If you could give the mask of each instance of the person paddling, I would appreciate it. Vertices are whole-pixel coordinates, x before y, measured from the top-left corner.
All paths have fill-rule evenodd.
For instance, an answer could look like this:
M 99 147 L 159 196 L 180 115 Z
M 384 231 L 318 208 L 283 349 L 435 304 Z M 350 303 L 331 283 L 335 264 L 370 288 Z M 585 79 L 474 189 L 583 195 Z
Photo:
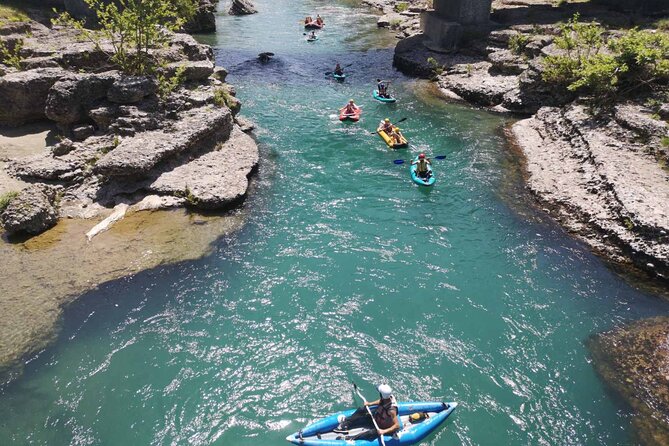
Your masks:
M 425 157 L 424 153 L 420 153 L 417 161 L 412 161 L 411 165 L 416 165 L 416 175 L 422 178 L 428 178 L 431 173 L 430 167 L 431 163 L 430 159 Z
M 342 418 L 335 432 L 346 433 L 351 429 L 355 428 L 364 427 L 369 428 L 361 433 L 350 437 L 346 437 L 346 440 L 353 440 L 362 439 L 371 440 L 376 438 L 381 435 L 391 435 L 398 431 L 400 427 L 398 416 L 398 405 L 390 386 L 386 384 L 382 384 L 377 387 L 379 394 L 379 399 L 371 402 L 365 402 L 363 407 L 358 408 L 351 416 Z M 371 406 L 377 406 L 373 413 L 374 420 L 379 430 L 375 428 L 367 408 L 365 408 Z
M 344 73 L 343 68 L 341 67 L 339 62 L 337 62 L 334 70 L 334 74 L 338 76 L 342 76 Z
M 324 25 L 324 21 L 323 20 L 320 16 L 321 15 L 317 15 L 316 22 L 319 26 L 323 26 Z
M 377 131 L 382 131 L 389 135 L 393 132 L 394 127 L 389 118 L 385 118 L 379 125 Z
M 345 116 L 355 115 L 358 111 L 359 107 L 355 104 L 353 99 L 350 99 L 348 104 L 342 109 Z
M 381 79 L 377 79 L 377 89 L 380 97 L 386 98 L 390 98 L 387 90 L 387 82 Z

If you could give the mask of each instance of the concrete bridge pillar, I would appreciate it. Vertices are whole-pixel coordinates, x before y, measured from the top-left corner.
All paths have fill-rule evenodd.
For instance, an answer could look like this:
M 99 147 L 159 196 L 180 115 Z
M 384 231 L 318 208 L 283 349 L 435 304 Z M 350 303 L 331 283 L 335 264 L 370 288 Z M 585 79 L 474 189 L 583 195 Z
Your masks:
M 455 50 L 461 41 L 488 33 L 491 29 L 490 14 L 492 0 L 433 0 L 434 10 L 424 12 L 421 17 L 421 26 L 426 38 L 423 43 L 429 48 L 433 50 L 446 52 Z

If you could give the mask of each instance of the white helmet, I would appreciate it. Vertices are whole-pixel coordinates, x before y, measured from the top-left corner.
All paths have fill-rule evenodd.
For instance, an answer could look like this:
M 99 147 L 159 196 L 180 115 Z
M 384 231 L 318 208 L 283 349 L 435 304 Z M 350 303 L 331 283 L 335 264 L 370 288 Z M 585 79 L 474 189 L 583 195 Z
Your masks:
M 392 389 L 389 385 L 385 384 L 380 384 L 377 389 L 383 399 L 389 398 L 392 394 Z

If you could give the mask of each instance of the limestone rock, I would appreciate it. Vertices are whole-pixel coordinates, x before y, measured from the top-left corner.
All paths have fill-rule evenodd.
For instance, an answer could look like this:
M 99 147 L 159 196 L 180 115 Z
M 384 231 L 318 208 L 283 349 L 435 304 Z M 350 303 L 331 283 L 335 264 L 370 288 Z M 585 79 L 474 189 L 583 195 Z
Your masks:
M 216 66 L 213 72 L 212 77 L 221 82 L 224 83 L 228 74 L 228 72 L 224 67 Z
M 217 0 L 199 0 L 195 15 L 184 26 L 184 30 L 189 33 L 202 33 L 215 32 L 216 28 L 216 18 L 215 16 Z
M 178 69 L 182 69 L 182 75 L 185 81 L 201 81 L 206 79 L 214 73 L 214 63 L 208 60 L 202 60 L 200 61 L 184 61 L 174 62 L 167 65 L 167 70 L 170 75 L 176 74 Z
M 138 102 L 147 96 L 156 93 L 158 87 L 154 78 L 143 76 L 124 76 L 115 80 L 107 92 L 107 99 L 113 103 L 128 104 Z
M 158 130 L 145 132 L 130 139 L 124 140 L 113 150 L 105 155 L 96 163 L 95 171 L 104 176 L 124 176 L 143 177 L 147 175 L 151 169 L 159 163 L 182 152 L 198 150 L 202 146 L 213 145 L 226 139 L 232 129 L 232 115 L 229 109 L 210 106 L 186 111 L 174 125 L 171 129 Z
M 505 93 L 517 86 L 517 78 L 514 76 L 492 75 L 488 72 L 492 64 L 486 62 L 463 65 L 457 65 L 445 75 L 439 77 L 439 87 L 455 92 L 459 96 L 467 100 L 483 106 L 492 106 L 501 104 Z
M 244 15 L 253 14 L 259 12 L 255 8 L 251 1 L 247 0 L 232 0 L 231 6 L 229 10 L 229 14 L 234 15 Z
M 42 68 L 32 70 L 10 73 L 0 79 L 0 125 L 15 126 L 45 118 L 45 106 L 50 89 L 61 78 L 66 75 L 65 71 L 59 68 Z
M 665 121 L 657 119 L 653 119 L 650 112 L 646 111 L 644 107 L 634 104 L 627 103 L 615 106 L 615 119 L 620 125 L 633 130 L 645 137 L 653 136 L 658 137 L 668 136 L 669 126 Z
M 390 27 L 401 22 L 402 20 L 402 15 L 395 13 L 389 13 L 391 14 L 386 14 L 380 17 L 377 21 L 377 27 L 383 28 Z
M 54 189 L 48 186 L 36 184 L 32 185 L 20 192 L 18 196 L 13 199 L 0 217 L 0 219 L 5 230 L 10 233 L 25 232 L 31 234 L 38 234 L 55 225 L 57 221 L 57 213 L 54 206 L 55 194 Z
M 119 77 L 118 72 L 107 72 L 99 74 L 92 74 L 82 73 L 70 74 L 57 82 L 50 89 L 46 103 L 46 116 L 52 120 L 65 125 L 81 122 L 86 119 L 88 110 L 94 101 L 104 98 L 112 85 Z
M 235 117 L 235 122 L 240 128 L 242 132 L 248 133 L 254 130 L 255 128 L 255 123 L 248 119 L 244 117 L 238 115 L 236 116 Z
M 228 141 L 223 144 L 219 150 L 213 151 L 161 175 L 149 187 L 150 191 L 160 194 L 167 194 L 185 197 L 189 204 L 195 207 L 207 209 L 223 208 L 234 204 L 244 197 L 248 187 L 248 177 L 258 162 L 258 151 L 254 140 L 235 126 Z

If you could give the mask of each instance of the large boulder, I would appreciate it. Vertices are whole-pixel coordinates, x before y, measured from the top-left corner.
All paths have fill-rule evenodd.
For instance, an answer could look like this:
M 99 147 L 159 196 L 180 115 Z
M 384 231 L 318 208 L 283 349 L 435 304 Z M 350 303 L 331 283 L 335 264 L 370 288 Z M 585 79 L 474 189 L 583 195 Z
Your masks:
M 54 205 L 55 199 L 55 190 L 48 186 L 37 184 L 29 187 L 20 192 L 18 196 L 13 199 L 0 217 L 0 219 L 5 230 L 10 233 L 24 232 L 31 234 L 38 234 L 55 225 L 57 221 L 57 213 Z
M 50 90 L 47 98 L 45 111 L 48 118 L 61 124 L 67 125 L 84 121 L 87 117 L 87 111 L 95 101 L 106 97 L 109 89 L 119 77 L 118 73 L 114 71 L 97 74 L 78 73 L 71 74 L 55 83 Z
M 229 14 L 234 15 L 244 15 L 253 14 L 259 12 L 255 8 L 253 4 L 248 0 L 232 0 L 231 6 L 229 10 Z
M 126 104 L 138 102 L 147 96 L 156 93 L 158 87 L 155 79 L 144 76 L 125 76 L 115 80 L 107 93 L 108 100 L 115 103 Z
M 218 150 L 210 152 L 186 164 L 182 165 L 162 174 L 149 186 L 149 190 L 162 195 L 168 194 L 174 196 L 185 197 L 189 205 L 200 208 L 209 209 L 224 208 L 235 204 L 245 196 L 248 186 L 248 177 L 258 163 L 258 150 L 254 140 L 243 132 L 239 127 L 235 126 L 228 140 Z
M 10 73 L 0 79 L 0 125 L 18 126 L 32 121 L 43 120 L 45 116 L 45 106 L 50 89 L 61 78 L 66 75 L 65 71 L 59 68 L 41 68 L 32 70 Z
M 167 129 L 144 132 L 131 139 L 122 141 L 115 149 L 108 153 L 98 161 L 95 167 L 95 171 L 104 176 L 119 176 L 146 177 L 155 166 L 165 160 L 185 152 L 193 152 L 207 146 L 213 146 L 227 139 L 232 129 L 233 121 L 232 112 L 226 107 L 217 107 L 209 106 L 186 111 L 182 114 L 171 129 Z
M 215 15 L 216 9 L 216 4 L 219 0 L 200 0 L 194 16 L 184 26 L 184 31 L 191 33 L 199 33 L 214 32 L 216 29 L 216 19 Z

